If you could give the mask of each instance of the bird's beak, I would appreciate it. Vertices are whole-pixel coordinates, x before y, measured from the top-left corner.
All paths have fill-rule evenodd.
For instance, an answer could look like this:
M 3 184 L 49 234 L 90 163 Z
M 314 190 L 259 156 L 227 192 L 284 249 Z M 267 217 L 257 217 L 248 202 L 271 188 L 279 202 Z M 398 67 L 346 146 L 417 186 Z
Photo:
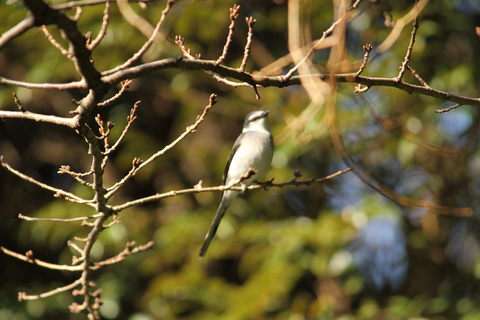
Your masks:
M 267 117 L 269 113 L 268 109 L 267 111 L 264 111 L 261 116 L 262 117 Z

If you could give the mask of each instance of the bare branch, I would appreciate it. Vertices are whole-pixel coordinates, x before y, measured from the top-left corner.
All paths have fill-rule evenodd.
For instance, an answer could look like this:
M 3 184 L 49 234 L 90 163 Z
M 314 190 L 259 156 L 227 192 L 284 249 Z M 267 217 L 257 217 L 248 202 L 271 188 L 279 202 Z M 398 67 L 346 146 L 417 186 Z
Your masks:
M 75 250 L 79 253 L 82 254 L 82 249 L 77 245 L 73 242 L 69 240 L 67 243 L 67 245 L 71 247 L 71 248 Z M 76 263 L 71 263 L 74 264 Z
M 33 16 L 29 15 L 15 26 L 2 34 L 0 37 L 0 50 L 13 39 L 17 38 L 18 37 L 35 26 L 35 22 Z
M 248 26 L 248 30 L 247 39 L 244 51 L 244 55 L 240 66 L 239 71 L 243 72 L 244 71 L 250 54 L 250 50 L 252 39 L 253 31 L 253 27 L 256 22 L 256 20 L 251 17 L 246 17 L 246 22 Z
M 63 287 L 59 287 L 53 290 L 37 295 L 28 295 L 24 292 L 19 292 L 18 300 L 20 301 L 31 300 L 35 300 L 52 296 L 59 293 L 71 290 L 80 285 L 80 278 L 72 283 Z
M 149 35 L 149 39 L 144 44 L 131 58 L 126 61 L 122 65 L 118 66 L 113 69 L 106 71 L 101 74 L 105 76 L 113 74 L 130 66 L 142 56 L 148 48 L 152 45 L 156 38 L 159 31 L 165 20 L 167 15 L 175 1 L 176 0 L 168 0 L 165 9 L 162 11 L 162 15 L 160 19 L 155 28 Z
M 430 88 L 430 87 L 426 82 L 426 81 L 422 79 L 414 69 L 409 65 L 407 65 L 407 68 L 416 79 L 425 87 Z
M 69 59 L 73 58 L 72 57 L 71 53 L 70 53 L 59 43 L 58 43 L 54 37 L 50 32 L 47 27 L 47 26 L 44 25 L 40 27 L 48 41 L 52 44 L 52 46 L 58 50 L 61 54 L 65 56 Z
M 410 42 L 403 62 L 400 68 L 400 71 L 396 79 L 398 81 L 402 81 L 402 79 L 409 65 L 411 56 L 415 42 L 415 40 L 417 32 L 419 25 L 419 12 L 417 12 L 414 19 L 413 24 L 413 28 L 411 34 Z
M 72 222 L 81 221 L 98 218 L 101 214 L 99 214 L 88 216 L 73 218 L 45 218 L 31 217 L 20 214 L 17 217 L 26 221 L 40 221 L 61 222 Z
M 364 58 L 362 63 L 359 69 L 355 75 L 358 76 L 362 75 L 361 74 L 364 70 L 367 64 L 369 56 L 369 54 L 372 49 L 373 48 L 371 44 L 367 44 L 363 46 L 363 48 L 365 51 Z
M 99 107 L 105 106 L 111 103 L 121 97 L 121 96 L 130 86 L 132 82 L 133 81 L 128 79 L 121 82 L 121 88 L 118 93 L 117 93 L 112 97 L 98 104 Z
M 107 1 L 105 4 L 105 8 L 103 14 L 102 25 L 100 30 L 97 36 L 88 46 L 89 50 L 94 50 L 100 43 L 103 39 L 106 34 L 107 29 L 109 21 L 110 13 L 110 2 Z M 79 8 L 81 7 L 76 7 Z
M 0 164 L 6 169 L 12 173 L 23 179 L 36 185 L 42 188 L 53 192 L 57 195 L 59 195 L 65 198 L 69 198 L 71 201 L 82 204 L 92 205 L 92 204 L 77 196 L 69 192 L 51 186 L 40 182 L 31 177 L 24 174 L 14 169 L 4 161 L 3 156 L 0 156 Z
M 449 107 L 441 109 L 437 109 L 436 108 L 435 113 L 443 113 L 448 112 L 461 106 L 461 104 L 456 104 L 454 105 L 453 105 Z
M 139 159 L 134 159 L 132 168 L 128 174 L 120 181 L 108 189 L 108 193 L 104 196 L 107 198 L 111 197 L 126 181 L 132 177 L 141 169 L 145 166 L 152 162 L 160 156 L 164 154 L 171 149 L 186 137 L 190 134 L 195 132 L 198 127 L 204 120 L 209 110 L 216 102 L 217 95 L 212 94 L 209 100 L 209 104 L 205 108 L 203 112 L 200 116 L 197 116 L 196 122 L 192 125 L 187 127 L 184 133 L 183 133 L 176 139 L 171 143 L 150 157 L 150 158 L 143 162 Z
M 0 247 L 0 250 L 4 252 L 5 254 L 9 255 L 18 259 L 29 263 L 38 265 L 42 267 L 54 270 L 71 271 L 81 271 L 83 267 L 79 266 L 59 265 L 46 262 L 37 259 L 33 257 L 33 253 L 32 251 L 28 251 L 26 255 L 22 255 L 18 253 L 14 252 L 3 247 Z
M 105 150 L 105 154 L 109 154 L 115 150 L 123 140 L 129 131 L 131 127 L 131 126 L 136 119 L 137 118 L 135 114 L 141 102 L 142 101 L 137 101 L 134 105 L 130 112 L 129 116 L 127 116 L 127 123 L 122 133 L 113 146 Z
M 229 30 L 223 50 L 222 55 L 215 61 L 216 65 L 220 65 L 224 60 L 225 59 L 229 49 L 232 40 L 235 24 L 235 20 L 238 19 L 240 6 L 235 4 L 234 4 L 232 8 L 230 8 L 230 21 Z
M 93 270 L 97 270 L 105 266 L 112 265 L 118 263 L 122 261 L 127 257 L 134 254 L 145 251 L 149 249 L 154 245 L 154 241 L 151 241 L 144 245 L 134 248 L 135 244 L 135 242 L 133 241 L 126 244 L 126 248 L 121 252 L 114 257 L 111 258 L 103 261 L 94 263 L 94 264 L 91 269 Z
M 21 111 L 23 113 L 27 112 L 26 111 L 21 103 L 18 98 L 16 94 L 13 91 L 13 96 L 15 105 L 16 105 L 20 112 Z
M 58 125 L 65 126 L 72 128 L 76 128 L 78 125 L 78 118 L 76 117 L 71 118 L 67 118 L 50 115 L 46 115 L 28 112 L 14 111 L 10 111 L 0 110 L 0 118 L 3 119 L 13 118 L 33 120 L 39 122 L 50 123 Z
M 236 181 L 226 186 L 206 187 L 201 187 L 201 184 L 196 185 L 194 188 L 178 190 L 174 190 L 164 193 L 138 199 L 119 205 L 111 207 L 114 212 L 119 212 L 133 206 L 180 195 L 200 193 L 216 191 L 234 190 L 239 192 L 245 190 L 240 186 L 236 186 L 242 181 L 248 178 L 251 173 L 247 171 L 246 175 L 242 176 Z M 328 180 L 330 180 L 338 176 L 354 170 L 354 166 L 343 170 L 339 171 L 326 177 L 316 179 L 315 177 L 307 180 L 297 180 L 298 176 L 295 174 L 295 178 L 281 183 L 276 184 L 269 180 L 268 183 L 251 185 L 246 188 L 248 190 L 253 190 L 263 188 L 279 187 L 280 188 L 287 186 L 308 186 L 315 183 L 322 183 Z
M 55 90 L 62 90 L 77 89 L 86 88 L 86 83 L 84 80 L 71 82 L 62 84 L 60 83 L 35 83 L 20 81 L 13 80 L 2 77 L 0 77 L 0 84 L 12 86 L 21 87 L 32 89 Z

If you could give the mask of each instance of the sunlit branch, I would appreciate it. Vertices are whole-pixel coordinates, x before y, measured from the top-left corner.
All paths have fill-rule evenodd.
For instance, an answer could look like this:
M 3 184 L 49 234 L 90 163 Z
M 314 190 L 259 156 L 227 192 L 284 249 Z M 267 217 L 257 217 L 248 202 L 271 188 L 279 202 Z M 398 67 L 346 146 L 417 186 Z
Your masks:
M 112 97 L 99 103 L 98 104 L 99 107 L 102 107 L 107 105 L 113 102 L 122 96 L 122 95 L 130 86 L 132 81 L 128 79 L 121 82 L 121 87 L 118 93 L 117 93 Z
M 443 113 L 448 112 L 457 108 L 461 106 L 461 104 L 457 104 L 453 105 L 449 107 L 441 109 L 437 109 L 436 108 L 435 113 Z
M 7 249 L 3 247 L 0 247 L 0 250 L 4 252 L 6 254 L 16 258 L 20 260 L 46 268 L 54 270 L 69 271 L 81 271 L 83 267 L 79 266 L 59 265 L 46 262 L 40 260 L 33 257 L 33 252 L 30 251 L 25 255 L 20 254 Z
M 57 172 L 57 173 L 62 174 L 68 174 L 78 182 L 83 185 L 85 185 L 92 188 L 92 184 L 84 180 L 83 177 L 86 177 L 91 175 L 94 173 L 91 171 L 82 173 L 72 172 L 70 166 L 66 165 L 62 165 Z
M 198 127 L 204 120 L 209 110 L 216 102 L 217 96 L 214 94 L 212 94 L 209 100 L 209 104 L 205 108 L 203 112 L 200 116 L 197 116 L 196 122 L 192 125 L 187 127 L 185 131 L 176 139 L 171 143 L 159 151 L 143 162 L 138 159 L 134 159 L 132 168 L 128 174 L 121 180 L 107 190 L 109 192 L 104 196 L 107 198 L 111 197 L 124 183 L 132 177 L 141 169 L 145 166 L 152 162 L 160 156 L 164 154 L 171 149 L 186 137 L 190 134 L 195 132 Z
M 24 292 L 19 292 L 18 300 L 20 301 L 29 300 L 34 300 L 49 297 L 59 293 L 72 290 L 76 287 L 80 285 L 80 278 L 72 283 L 63 287 L 59 287 L 51 291 L 36 295 L 28 295 Z
M 30 89 L 54 90 L 62 90 L 77 89 L 86 88 L 86 82 L 83 80 L 66 83 L 35 83 L 13 80 L 2 77 L 0 77 L 0 84 L 5 85 L 18 87 L 22 87 Z
M 400 71 L 396 79 L 398 81 L 402 81 L 402 79 L 409 65 L 411 56 L 415 42 L 415 40 L 417 32 L 419 25 L 419 14 L 418 12 L 415 16 L 413 24 L 413 28 L 411 34 L 410 42 L 405 56 L 401 66 Z
M 112 2 L 116 2 L 116 0 L 82 0 L 78 1 L 72 1 L 65 3 L 60 3 L 52 5 L 53 8 L 59 10 L 63 10 L 70 9 L 78 7 L 91 6 Z M 129 0 L 129 2 L 159 2 L 164 0 Z
M 245 45 L 243 58 L 241 64 L 239 68 L 239 71 L 243 72 L 244 71 L 250 55 L 250 49 L 252 41 L 253 31 L 253 27 L 256 22 L 256 20 L 251 17 L 246 17 L 246 22 L 248 26 L 248 31 L 246 45 Z
M 89 44 L 88 43 L 88 48 L 91 50 L 95 49 L 100 43 L 103 39 L 106 34 L 110 16 L 110 2 L 107 1 L 105 4 L 105 8 L 103 14 L 102 25 L 100 30 L 96 38 Z
M 127 123 L 125 127 L 120 136 L 114 144 L 114 145 L 108 148 L 109 149 L 104 151 L 107 155 L 114 151 L 118 147 L 125 137 L 126 135 L 129 131 L 131 127 L 131 126 L 136 119 L 137 118 L 135 114 L 138 109 L 139 105 L 142 101 L 137 101 L 134 105 L 130 112 L 129 116 L 127 116 Z
M 130 59 L 126 60 L 123 64 L 116 67 L 110 70 L 103 72 L 102 75 L 110 75 L 114 73 L 124 69 L 130 66 L 142 56 L 148 48 L 150 48 L 157 36 L 159 31 L 165 20 L 167 15 L 171 8 L 175 0 L 168 0 L 165 8 L 162 12 L 162 16 L 156 26 L 152 31 L 149 38 L 143 45 Z
M 217 59 L 215 63 L 218 65 L 222 63 L 226 57 L 227 54 L 232 40 L 235 24 L 235 22 L 239 15 L 239 11 L 240 7 L 239 5 L 234 5 L 230 10 L 230 20 L 229 31 L 223 49 L 221 56 Z
M 53 47 L 57 49 L 60 53 L 69 59 L 73 58 L 72 57 L 71 53 L 70 53 L 58 42 L 56 40 L 52 34 L 50 32 L 47 27 L 47 26 L 44 25 L 40 27 L 48 41 L 50 42 Z
M 3 33 L 0 37 L 0 50 L 7 44 L 12 40 L 18 37 L 35 26 L 35 21 L 33 17 L 34 16 L 29 15 L 28 16 L 16 25 Z
M 414 77 L 425 87 L 430 88 L 430 87 L 426 82 L 425 80 L 421 78 L 415 70 L 409 65 L 407 65 L 407 68 Z
M 0 164 L 6 169 L 17 176 L 42 188 L 53 192 L 57 195 L 62 197 L 67 198 L 73 202 L 82 204 L 86 204 L 92 206 L 90 202 L 83 199 L 71 193 L 61 189 L 55 188 L 49 185 L 40 182 L 31 177 L 24 174 L 12 168 L 9 164 L 4 161 L 3 156 L 0 156 Z
M 368 61 L 369 55 L 372 49 L 373 48 L 371 44 L 367 44 L 363 46 L 363 48 L 365 51 L 364 57 L 361 65 L 359 68 L 359 69 L 355 75 L 359 77 L 366 67 Z
M 119 212 L 133 206 L 180 195 L 219 191 L 222 192 L 228 190 L 232 190 L 241 192 L 245 189 L 237 184 L 241 182 L 241 178 L 229 185 L 224 186 L 206 187 L 202 187 L 198 185 L 193 188 L 178 190 L 173 190 L 165 193 L 157 194 L 151 196 L 138 199 L 119 205 L 111 207 L 114 212 Z M 271 180 L 264 183 L 247 186 L 246 190 L 252 190 L 264 188 L 282 188 L 288 186 L 308 186 L 317 183 L 322 183 L 328 180 L 330 180 L 338 176 L 350 172 L 356 168 L 351 167 L 322 178 L 313 178 L 305 180 L 297 180 L 302 175 L 296 173 L 294 178 L 285 182 L 277 183 L 273 183 Z
M 31 217 L 20 214 L 17 217 L 26 221 L 40 221 L 61 222 L 71 222 L 84 221 L 86 220 L 98 218 L 101 214 L 99 214 L 88 216 L 72 218 L 45 218 Z
M 101 268 L 105 266 L 112 265 L 118 263 L 122 261 L 127 257 L 131 255 L 145 251 L 149 249 L 154 245 L 154 241 L 151 241 L 146 244 L 141 246 L 135 247 L 135 242 L 133 241 L 126 244 L 126 248 L 121 252 L 115 256 L 109 259 L 99 262 L 95 262 L 94 264 L 91 268 L 92 270 L 96 270 Z

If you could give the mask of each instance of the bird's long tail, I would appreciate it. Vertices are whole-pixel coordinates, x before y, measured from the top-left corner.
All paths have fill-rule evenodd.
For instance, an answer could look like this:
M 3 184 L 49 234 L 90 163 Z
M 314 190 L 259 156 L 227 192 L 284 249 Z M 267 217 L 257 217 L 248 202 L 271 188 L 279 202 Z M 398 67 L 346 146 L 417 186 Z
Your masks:
M 203 244 L 199 253 L 199 257 L 202 258 L 204 257 L 214 236 L 223 217 L 228 208 L 238 193 L 231 191 L 227 191 L 222 198 L 220 204 L 213 221 L 203 243 Z

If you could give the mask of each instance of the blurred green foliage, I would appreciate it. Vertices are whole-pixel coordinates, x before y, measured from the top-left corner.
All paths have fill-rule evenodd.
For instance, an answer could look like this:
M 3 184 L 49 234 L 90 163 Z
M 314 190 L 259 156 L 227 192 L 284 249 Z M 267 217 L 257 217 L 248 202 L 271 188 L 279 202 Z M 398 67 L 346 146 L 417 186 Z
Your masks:
M 472 207 L 475 213 L 471 218 L 442 217 L 423 209 L 405 208 L 386 200 L 349 173 L 325 184 L 250 192 L 246 197 L 237 199 L 223 220 L 205 260 L 196 256 L 218 203 L 218 193 L 179 196 L 125 210 L 119 217 L 123 221 L 102 233 L 93 251 L 96 261 L 117 254 L 130 240 L 140 244 L 155 240 L 154 248 L 96 273 L 104 302 L 100 310 L 103 318 L 138 320 L 165 319 L 390 319 L 477 319 L 480 314 L 480 234 L 478 212 L 480 161 L 478 146 L 480 130 L 478 108 L 465 106 L 442 115 L 433 111 L 451 104 L 390 88 L 372 88 L 365 94 L 353 94 L 353 84 L 339 84 L 338 118 L 346 148 L 358 165 L 383 184 L 405 196 L 434 201 L 445 206 Z M 105 181 L 110 186 L 127 173 L 135 156 L 144 159 L 176 138 L 201 113 L 211 92 L 219 94 L 219 101 L 195 134 L 187 137 L 177 147 L 137 174 L 112 201 L 117 204 L 156 193 L 192 187 L 202 179 L 204 186 L 218 185 L 231 147 L 248 112 L 259 108 L 271 110 L 270 119 L 276 142 L 276 154 L 268 177 L 278 182 L 290 179 L 298 168 L 306 178 L 324 176 L 345 167 L 334 148 L 320 106 L 301 126 L 292 126 L 311 102 L 302 87 L 260 89 L 261 100 L 257 100 L 251 88 L 230 88 L 200 71 L 166 70 L 134 80 L 131 87 L 115 104 L 98 110 L 103 119 L 115 122 L 111 140 L 120 135 L 132 105 L 141 99 L 136 122 L 107 167 Z M 162 31 L 165 41 L 155 44 L 143 58 L 144 62 L 182 54 L 172 41 L 177 34 L 185 38 L 185 45 L 205 59 L 215 59 L 221 54 L 229 26 L 228 10 L 235 2 L 242 7 L 226 65 L 238 66 L 242 58 L 247 28 L 242 19 L 248 15 L 257 19 L 248 70 L 258 70 L 287 53 L 287 1 L 180 0 L 174 7 Z M 472 97 L 479 97 L 480 40 L 475 33 L 480 7 L 474 0 L 442 1 L 430 2 L 423 11 L 411 61 L 412 66 L 433 88 Z M 31 249 L 41 260 L 68 265 L 73 254 L 65 242 L 87 235 L 88 229 L 76 224 L 21 221 L 17 213 L 38 217 L 66 218 L 94 214 L 84 207 L 63 201 L 3 170 L 0 174 L 1 217 L 0 245 L 21 253 Z M 89 198 L 88 190 L 56 171 L 66 163 L 78 172 L 90 169 L 86 143 L 74 132 L 48 125 L 20 120 L 0 121 L 0 152 L 11 166 L 37 179 Z M 40 293 L 72 282 L 76 275 L 39 268 L 1 254 L 0 259 L 0 319 L 85 319 L 85 315 L 68 313 L 68 305 L 76 299 L 66 292 L 46 299 L 18 303 L 17 292 Z M 398 292 L 369 284 L 351 252 L 363 228 L 377 217 L 394 217 L 406 238 L 408 273 Z M 72 64 L 47 42 L 40 30 L 33 29 L 14 40 L 0 52 L 0 77 L 35 82 L 66 82 L 79 79 Z M 139 32 L 127 24 L 113 3 L 107 36 L 91 55 L 99 71 L 107 70 L 127 60 L 146 40 Z M 357 18 L 347 28 L 348 59 L 357 63 L 363 58 L 362 44 L 377 46 L 390 34 L 379 5 L 365 0 Z M 70 100 L 81 98 L 83 93 L 34 90 L 1 86 L 0 109 L 16 110 L 10 93 L 16 92 L 26 110 L 65 116 L 75 107 Z M 394 46 L 382 55 L 372 54 L 364 76 L 396 77 L 410 38 L 411 26 L 407 26 Z M 307 1 L 312 38 L 319 38 L 333 20 L 331 1 Z M 77 26 L 95 36 L 101 27 L 103 5 L 85 7 Z M 26 15 L 19 2 L 0 5 L 1 34 L 17 23 Z M 145 10 L 133 3 L 136 11 L 155 25 L 164 7 L 163 1 L 148 3 Z M 391 16 L 397 20 L 412 8 L 410 1 L 378 1 L 391 6 Z M 316 53 L 314 61 L 320 71 L 326 70 L 327 50 Z M 382 281 L 391 277 L 402 281 L 387 269 Z M 49 30 L 62 43 L 60 34 L 51 26 Z M 408 72 L 404 81 L 418 83 Z M 376 251 L 362 243 L 369 253 Z M 374 271 L 374 262 L 365 270 Z

